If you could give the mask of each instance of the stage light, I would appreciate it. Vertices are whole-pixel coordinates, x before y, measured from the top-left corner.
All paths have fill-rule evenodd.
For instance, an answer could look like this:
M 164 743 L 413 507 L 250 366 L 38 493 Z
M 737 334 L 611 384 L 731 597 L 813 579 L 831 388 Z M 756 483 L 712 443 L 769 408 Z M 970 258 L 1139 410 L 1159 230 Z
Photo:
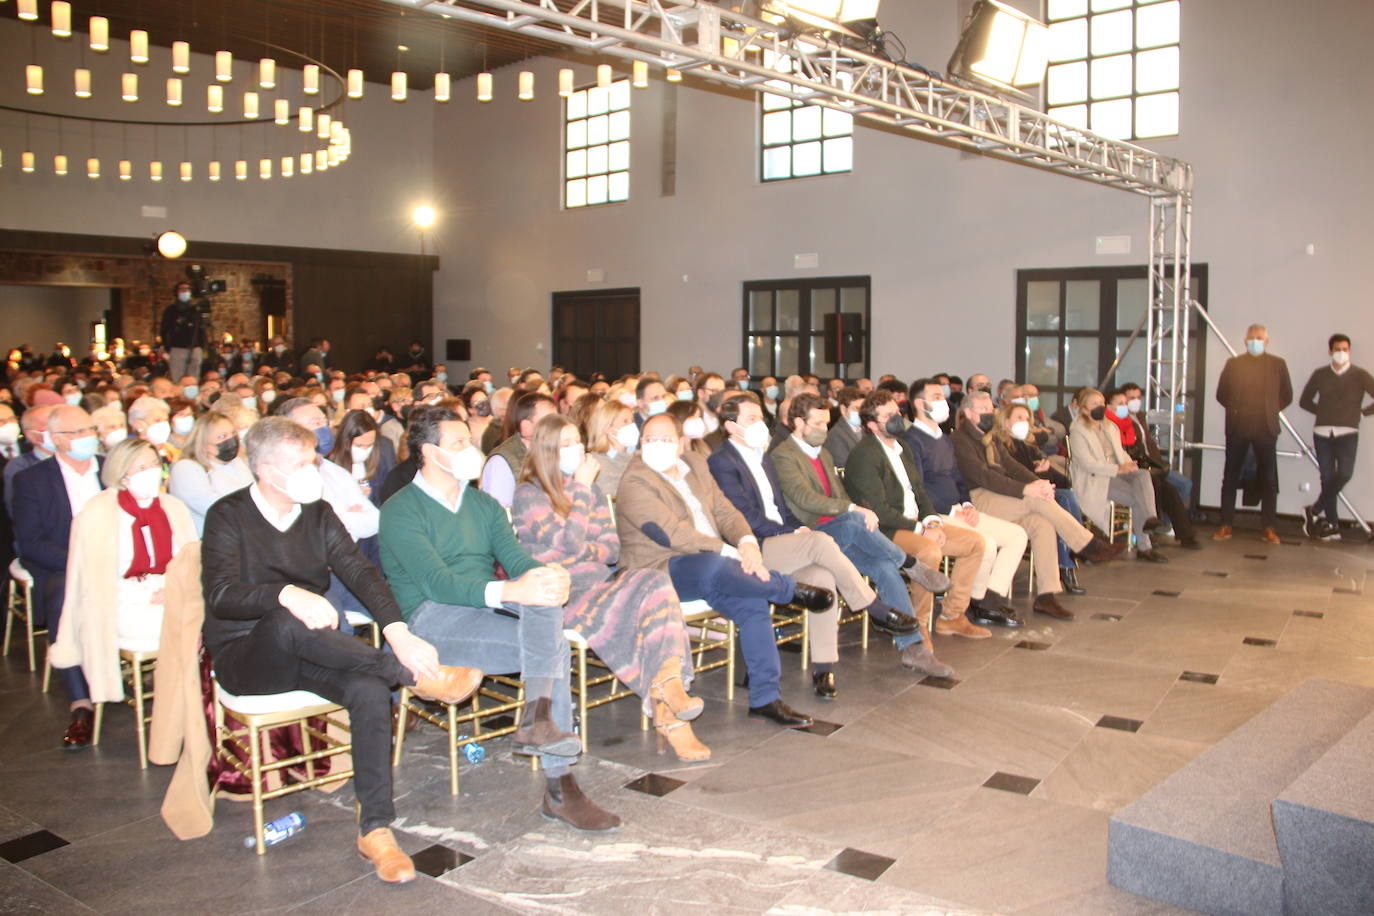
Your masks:
M 428 205 L 416 206 L 412 213 L 412 219 L 415 225 L 421 229 L 427 229 L 432 227 L 435 223 L 437 219 L 437 214 L 434 208 Z
M 846 22 L 876 18 L 880 0 L 784 0 L 777 0 L 768 5 L 771 11 L 792 15 L 803 14 L 797 18 L 818 17 L 835 22 Z
M 1043 81 L 1049 53 L 1049 35 L 1047 27 L 1033 18 L 996 0 L 979 0 L 972 11 L 948 67 L 950 73 L 1005 91 L 1020 92 L 1020 88 L 1035 86 Z
M 187 251 L 187 239 L 177 231 L 166 231 L 156 236 L 155 241 L 156 251 L 165 258 L 174 259 L 182 257 Z

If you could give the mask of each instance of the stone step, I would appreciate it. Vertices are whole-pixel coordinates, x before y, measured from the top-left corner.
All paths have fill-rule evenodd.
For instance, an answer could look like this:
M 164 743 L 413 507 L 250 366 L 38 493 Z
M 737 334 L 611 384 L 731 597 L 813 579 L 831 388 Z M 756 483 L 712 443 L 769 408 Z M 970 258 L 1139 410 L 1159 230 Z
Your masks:
M 1292 916 L 1321 913 L 1336 916 L 1374 913 L 1374 782 L 1369 765 L 1374 758 L 1374 713 L 1370 713 L 1282 791 L 1272 804 L 1273 820 L 1283 868 L 1286 912 Z
M 1374 710 L 1374 689 L 1314 678 L 1299 686 L 1135 802 L 1119 810 L 1110 822 L 1108 878 L 1112 884 L 1132 892 L 1207 913 L 1252 916 L 1283 913 L 1283 869 L 1272 821 L 1271 804 L 1290 784 Z

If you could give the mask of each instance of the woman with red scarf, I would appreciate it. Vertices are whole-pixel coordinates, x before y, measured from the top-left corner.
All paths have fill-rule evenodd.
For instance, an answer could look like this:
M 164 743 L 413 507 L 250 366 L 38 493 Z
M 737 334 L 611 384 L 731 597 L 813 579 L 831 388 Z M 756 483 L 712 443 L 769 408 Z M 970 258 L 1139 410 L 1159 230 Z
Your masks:
M 163 492 L 162 456 L 146 439 L 127 439 L 109 451 L 100 474 L 105 488 L 78 513 L 72 524 L 63 616 L 51 656 L 54 667 L 82 666 L 94 703 L 117 702 L 124 698 L 118 650 L 156 651 L 159 646 L 164 598 L 163 580 L 168 564 L 180 549 L 198 539 L 189 509 L 179 500 Z

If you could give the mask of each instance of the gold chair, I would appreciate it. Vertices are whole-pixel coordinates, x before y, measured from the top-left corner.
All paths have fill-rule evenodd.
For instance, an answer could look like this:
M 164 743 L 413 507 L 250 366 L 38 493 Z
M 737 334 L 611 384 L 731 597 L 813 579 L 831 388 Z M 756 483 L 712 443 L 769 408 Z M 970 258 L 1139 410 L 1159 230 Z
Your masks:
M 151 718 L 152 691 L 145 689 L 144 677 L 152 674 L 157 658 L 157 644 L 154 640 L 151 645 L 146 644 L 136 645 L 130 644 L 119 648 L 121 675 L 130 687 L 132 697 L 126 696 L 123 702 L 133 708 L 135 716 L 136 732 L 139 753 L 140 769 L 147 769 L 147 731 Z M 97 746 L 100 741 L 105 703 L 96 703 L 94 714 L 92 744 Z
M 470 725 L 472 733 L 465 741 L 484 742 L 513 733 L 518 727 L 519 717 L 525 705 L 524 684 L 514 677 L 488 675 L 471 697 L 459 704 L 437 703 L 443 710 L 443 717 L 417 702 L 410 687 L 401 686 L 392 762 L 393 767 L 399 765 L 403 750 L 409 716 L 414 715 L 446 732 L 449 748 L 450 794 L 459 795 L 459 769 L 460 725 Z M 506 716 L 512 721 L 493 727 L 484 727 L 482 722 Z M 459 706 L 469 705 L 469 711 L 460 713 Z M 494 700 L 496 705 L 485 705 L 485 700 Z M 534 756 L 533 761 L 536 768 L 538 759 Z
M 30 672 L 36 671 L 36 637 L 47 635 L 47 628 L 34 628 L 32 612 L 32 591 L 34 584 L 33 576 L 24 568 L 19 559 L 15 558 L 9 567 L 8 597 L 2 648 L 0 654 L 8 655 L 15 619 L 23 620 L 29 667 Z M 45 662 L 42 689 L 47 692 L 50 679 L 50 665 Z
M 1127 540 L 1127 548 L 1135 546 L 1135 540 L 1133 524 L 1133 512 L 1132 507 L 1109 501 L 1109 525 L 1108 536 L 1109 542 L 1114 542 L 1118 535 L 1124 536 Z
M 315 762 L 351 752 L 351 740 L 344 741 L 310 725 L 309 719 L 322 719 L 338 730 L 351 733 L 340 706 L 308 691 L 300 690 L 268 695 L 234 696 L 215 681 L 216 754 L 251 782 L 255 845 L 258 856 L 267 852 L 263 834 L 265 802 L 285 795 L 349 779 L 354 775 L 352 769 L 320 776 L 315 774 Z M 268 752 L 265 744 L 269 729 L 292 724 L 299 725 L 303 751 L 297 755 L 265 762 Z M 271 790 L 264 788 L 266 775 L 303 765 L 306 778 L 280 784 Z M 232 745 L 250 760 L 246 768 L 239 754 L 230 753 L 225 745 Z M 326 745 L 318 750 L 310 750 L 311 737 Z M 231 715 L 242 724 L 236 728 L 227 724 L 227 715 Z
M 381 648 L 382 640 L 381 628 L 373 618 L 363 612 L 348 610 L 345 614 L 346 623 L 356 629 L 369 629 L 367 640 L 374 648 Z

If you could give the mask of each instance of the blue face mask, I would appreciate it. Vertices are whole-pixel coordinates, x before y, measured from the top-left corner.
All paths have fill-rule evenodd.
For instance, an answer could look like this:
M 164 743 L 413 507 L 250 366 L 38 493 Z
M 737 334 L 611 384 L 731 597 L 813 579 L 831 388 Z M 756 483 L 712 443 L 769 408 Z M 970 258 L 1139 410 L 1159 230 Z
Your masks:
M 441 383 L 446 383 L 448 377 L 446 372 L 441 372 L 436 374 L 435 379 Z
M 749 379 L 740 379 L 737 384 L 740 390 L 747 390 L 749 386 Z
M 1265 342 L 1260 339 L 1248 339 L 1246 342 L 1247 351 L 1252 355 L 1258 356 L 1263 354 L 1265 350 Z
M 333 430 L 327 424 L 316 429 L 315 433 L 317 440 L 317 451 L 322 455 L 327 455 L 332 451 L 335 444 L 335 436 Z
M 1038 411 L 1040 406 L 1040 400 L 1038 396 L 1028 398 L 1026 405 L 1032 412 Z
M 951 394 L 951 386 L 948 384 L 941 384 L 941 388 L 946 400 L 948 400 Z
M 73 393 L 71 394 L 64 395 L 64 399 L 67 404 L 72 406 L 76 406 L 80 404 L 82 396 L 80 393 Z
M 652 417 L 662 414 L 667 408 L 667 404 L 666 400 L 660 399 L 649 403 L 647 410 L 647 416 Z
M 770 400 L 776 401 L 779 393 L 777 385 L 769 385 L 764 392 L 766 397 Z
M 861 419 L 857 411 L 853 411 L 845 417 L 847 422 L 852 428 L 858 429 L 861 425 Z
M 250 396 L 242 399 L 243 406 L 253 409 L 257 409 L 257 398 L 254 396 Z
M 183 387 L 183 396 L 189 399 L 193 399 L 198 396 L 200 389 L 198 385 L 188 385 Z
M 95 456 L 98 450 L 99 440 L 94 434 L 73 439 L 70 443 L 68 455 L 75 461 L 85 461 Z
M 1117 417 L 1124 420 L 1128 415 L 1128 407 L 1125 405 L 1117 405 L 1111 408 L 1112 410 Z
M 483 382 L 483 387 L 485 391 L 489 396 L 493 393 L 494 387 L 492 382 L 488 380 Z

